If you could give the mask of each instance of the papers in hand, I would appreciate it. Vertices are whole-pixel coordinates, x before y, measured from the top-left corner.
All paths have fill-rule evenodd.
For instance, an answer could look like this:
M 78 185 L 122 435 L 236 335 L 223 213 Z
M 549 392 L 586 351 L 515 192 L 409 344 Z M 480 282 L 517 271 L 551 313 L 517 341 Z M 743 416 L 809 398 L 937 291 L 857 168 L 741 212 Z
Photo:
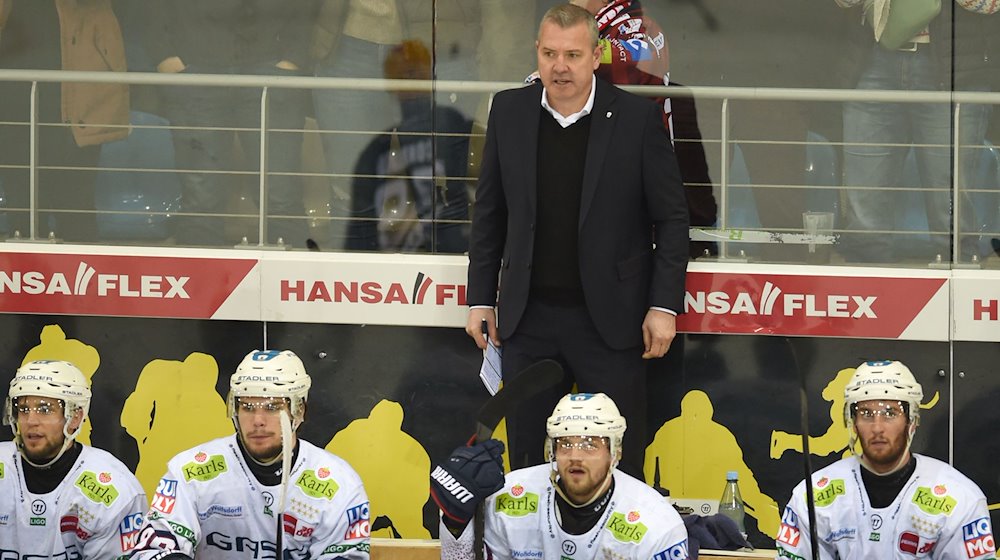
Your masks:
M 483 334 L 487 345 L 487 349 L 483 351 L 483 360 L 480 373 L 480 377 L 484 385 L 491 395 L 495 395 L 499 389 L 500 383 L 502 378 L 501 359 L 501 349 L 494 345 L 487 335 Z

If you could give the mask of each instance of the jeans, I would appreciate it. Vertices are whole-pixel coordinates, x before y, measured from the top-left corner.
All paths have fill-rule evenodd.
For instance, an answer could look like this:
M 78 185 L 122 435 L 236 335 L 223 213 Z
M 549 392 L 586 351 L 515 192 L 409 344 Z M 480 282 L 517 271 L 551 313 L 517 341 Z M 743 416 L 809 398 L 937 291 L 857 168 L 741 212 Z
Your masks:
M 846 205 L 845 227 L 849 231 L 841 238 L 841 251 L 847 260 L 862 262 L 891 262 L 899 259 L 901 252 L 929 261 L 939 254 L 946 260 L 950 254 L 950 222 L 952 149 L 951 144 L 951 107 L 947 104 L 912 103 L 848 102 L 844 104 L 844 178 Z M 860 78 L 858 89 L 885 90 L 936 90 L 946 77 L 937 66 L 928 46 L 922 44 L 916 52 L 887 50 L 874 44 L 869 65 Z M 907 192 L 902 190 L 904 164 L 911 147 L 914 154 L 924 208 L 926 212 L 930 243 L 917 240 L 914 234 L 896 234 L 895 211 Z
M 224 215 L 236 188 L 244 184 L 233 180 L 247 180 L 247 175 L 253 176 L 251 194 L 253 201 L 259 205 L 260 135 L 261 90 L 252 88 L 196 87 L 171 86 L 164 91 L 165 115 L 174 127 L 173 136 L 177 169 L 181 171 L 181 215 L 177 216 L 175 238 L 180 245 L 215 245 L 226 244 Z M 269 90 L 267 188 L 268 242 L 274 243 L 280 238 L 286 244 L 304 248 L 307 235 L 301 179 L 286 174 L 300 170 L 302 132 L 274 132 L 275 129 L 302 131 L 308 94 L 301 90 L 274 88 Z M 188 68 L 184 72 L 264 74 L 281 74 L 286 72 L 275 67 L 272 62 L 249 68 Z M 243 165 L 238 164 L 232 154 L 236 136 L 240 142 L 244 156 Z

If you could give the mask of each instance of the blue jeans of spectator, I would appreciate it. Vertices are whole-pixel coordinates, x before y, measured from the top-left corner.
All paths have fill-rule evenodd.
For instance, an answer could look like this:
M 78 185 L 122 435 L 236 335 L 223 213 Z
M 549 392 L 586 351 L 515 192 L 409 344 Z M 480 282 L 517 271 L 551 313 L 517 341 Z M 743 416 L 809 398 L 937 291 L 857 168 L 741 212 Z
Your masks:
M 846 229 L 856 231 L 843 235 L 840 249 L 847 260 L 863 262 L 892 262 L 898 258 L 900 248 L 908 236 L 895 235 L 894 211 L 903 197 L 902 184 L 904 163 L 912 143 L 931 240 L 918 249 L 919 257 L 931 260 L 937 253 L 946 258 L 949 254 L 952 149 L 951 145 L 951 108 L 949 104 L 862 102 L 851 101 L 844 104 L 844 179 L 846 202 Z M 923 44 L 915 51 L 890 51 L 874 44 L 868 67 L 864 70 L 857 87 L 862 90 L 938 90 L 947 77 L 937 65 L 929 47 Z
M 259 203 L 261 89 L 251 88 L 199 87 L 172 87 L 164 90 L 165 116 L 176 129 L 172 130 L 177 168 L 181 171 L 181 207 L 183 215 L 177 217 L 175 236 L 178 243 L 186 245 L 226 245 L 224 215 L 235 186 L 242 184 L 239 180 L 253 182 L 249 191 L 255 203 Z M 273 88 L 268 90 L 268 113 L 267 214 L 268 242 L 275 243 L 279 238 L 289 245 L 304 248 L 308 229 L 304 214 L 303 192 L 300 177 L 287 175 L 301 169 L 302 132 L 279 132 L 275 129 L 301 131 L 304 126 L 308 94 L 301 90 Z M 187 73 L 264 74 L 284 74 L 271 62 L 248 68 L 186 68 Z M 243 150 L 244 164 L 240 165 L 232 156 L 236 136 Z
M 363 150 L 377 134 L 400 121 L 399 103 L 390 93 L 383 91 L 343 90 L 326 90 L 318 89 L 313 92 L 316 118 L 321 135 L 328 172 L 333 175 L 331 183 L 333 190 L 331 205 L 332 218 L 329 243 L 330 249 L 343 249 L 347 234 L 346 224 L 343 220 L 351 215 L 351 177 Z M 334 56 L 317 63 L 316 75 L 322 77 L 361 78 L 383 78 L 383 62 L 394 45 L 383 45 L 345 36 L 341 40 Z

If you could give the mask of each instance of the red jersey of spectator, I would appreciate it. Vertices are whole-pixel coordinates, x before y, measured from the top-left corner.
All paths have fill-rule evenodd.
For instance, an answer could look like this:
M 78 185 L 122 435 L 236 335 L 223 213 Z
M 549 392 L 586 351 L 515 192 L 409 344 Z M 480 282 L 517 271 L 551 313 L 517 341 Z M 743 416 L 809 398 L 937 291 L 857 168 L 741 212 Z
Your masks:
M 621 85 L 669 85 L 669 60 L 667 44 L 661 28 L 653 19 L 644 16 L 640 0 L 614 0 L 607 3 L 596 15 L 600 41 L 604 48 L 600 65 L 596 72 L 599 77 L 611 83 Z M 656 102 L 662 107 L 664 124 L 673 139 L 670 99 L 666 98 L 655 98 Z

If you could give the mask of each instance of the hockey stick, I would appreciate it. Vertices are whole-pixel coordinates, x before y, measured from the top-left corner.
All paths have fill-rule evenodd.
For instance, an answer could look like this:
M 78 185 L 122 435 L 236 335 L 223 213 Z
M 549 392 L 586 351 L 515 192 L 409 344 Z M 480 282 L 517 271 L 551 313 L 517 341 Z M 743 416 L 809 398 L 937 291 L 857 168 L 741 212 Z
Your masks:
M 812 558 L 818 560 L 818 535 L 816 525 L 816 514 L 812 481 L 812 469 L 809 442 L 809 421 L 806 376 L 799 363 L 797 353 L 791 339 L 786 337 L 785 340 L 788 346 L 791 357 L 793 368 L 799 379 L 801 426 L 803 465 L 805 473 L 805 483 L 807 515 L 809 524 L 810 542 Z
M 509 380 L 505 380 L 501 389 L 480 408 L 477 415 L 476 431 L 472 443 L 482 442 L 491 438 L 493 433 L 503 417 L 518 405 L 543 392 L 557 386 L 565 378 L 562 366 L 554 360 L 546 359 L 531 365 Z M 474 521 L 474 551 L 476 560 L 483 560 L 483 544 L 485 524 L 485 510 L 484 502 L 479 503 Z

